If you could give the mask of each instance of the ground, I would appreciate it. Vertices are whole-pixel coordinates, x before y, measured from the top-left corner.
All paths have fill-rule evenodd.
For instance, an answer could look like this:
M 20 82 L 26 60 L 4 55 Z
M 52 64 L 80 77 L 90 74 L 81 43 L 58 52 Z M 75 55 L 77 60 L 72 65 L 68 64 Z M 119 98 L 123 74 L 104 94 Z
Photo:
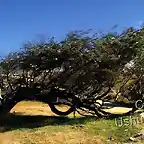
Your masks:
M 108 120 L 92 118 L 87 118 L 77 115 L 76 118 L 73 118 L 73 114 L 67 117 L 59 117 L 52 113 L 47 105 L 42 103 L 36 102 L 21 102 L 14 107 L 3 123 L 0 130 L 0 144 L 103 144 L 107 143 L 112 144 L 128 142 L 127 138 L 136 133 L 140 129 L 144 126 L 142 122 L 142 124 L 118 127 L 115 123 L 115 119 Z M 114 112 L 119 109 L 114 108 L 110 110 Z M 112 136 L 114 140 L 107 139 Z M 127 112 L 127 109 L 123 110 Z M 120 113 L 120 110 L 117 112 Z

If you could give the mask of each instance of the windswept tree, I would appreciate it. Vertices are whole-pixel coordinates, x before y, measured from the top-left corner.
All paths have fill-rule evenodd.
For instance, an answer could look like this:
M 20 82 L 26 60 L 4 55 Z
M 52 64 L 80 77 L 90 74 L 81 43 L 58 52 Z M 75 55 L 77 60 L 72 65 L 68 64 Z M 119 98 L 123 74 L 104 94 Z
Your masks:
M 115 85 L 120 78 L 122 82 L 124 78 L 127 79 L 127 75 L 123 73 L 123 68 L 124 70 L 126 64 L 133 60 L 137 61 L 136 60 L 136 56 L 138 56 L 138 51 L 141 42 L 143 44 L 141 36 L 142 30 L 138 31 L 132 28 L 130 28 L 120 33 L 122 34 L 109 33 L 102 36 L 92 36 L 88 33 L 80 32 L 73 32 L 68 34 L 65 39 L 58 43 L 53 39 L 40 43 L 33 44 L 33 43 L 26 44 L 23 49 L 19 52 L 12 53 L 7 56 L 0 64 L 4 81 L 4 87 L 6 91 L 7 84 L 10 91 L 14 91 L 19 85 L 31 88 L 37 85 L 42 89 L 46 89 L 50 91 L 55 87 L 64 89 L 68 92 L 73 94 L 73 96 L 78 96 L 82 103 L 84 102 L 83 99 L 85 99 L 85 103 L 90 106 L 90 98 L 95 100 L 100 99 L 106 99 L 111 90 Z M 136 61 L 140 66 L 140 62 Z

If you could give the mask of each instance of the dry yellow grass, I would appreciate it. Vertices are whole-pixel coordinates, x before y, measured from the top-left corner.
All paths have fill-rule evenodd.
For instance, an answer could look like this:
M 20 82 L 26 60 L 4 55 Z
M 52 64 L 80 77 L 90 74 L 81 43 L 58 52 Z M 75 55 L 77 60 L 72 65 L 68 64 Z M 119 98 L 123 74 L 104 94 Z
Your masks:
M 82 136 L 79 132 L 69 132 L 68 134 L 61 132 L 60 132 L 49 134 L 44 131 L 38 131 L 34 133 L 29 133 L 25 132 L 17 133 L 16 132 L 12 134 L 10 133 L 5 134 L 1 135 L 0 136 L 0 143 L 3 144 L 36 144 L 69 144 L 103 144 L 103 142 L 99 139 L 96 137 L 90 137 L 86 135 L 85 134 L 85 139 L 83 134 Z
M 36 132 L 12 132 L 10 133 L 0 134 L 0 144 L 34 144 L 68 144 L 103 144 L 103 143 L 100 139 L 96 137 L 92 137 L 88 136 L 82 132 L 70 132 L 66 133 L 62 132 L 54 132 L 50 134 L 48 133 L 44 130 L 40 130 Z
M 115 107 L 110 109 L 105 109 L 106 112 L 109 112 L 115 114 L 121 114 L 126 113 L 132 110 L 132 108 L 125 108 L 119 107 Z
M 52 116 L 56 115 L 52 112 L 51 111 L 48 105 L 43 103 L 37 102 L 31 102 L 24 101 L 19 103 L 10 111 L 12 114 L 15 110 L 17 113 L 20 113 L 24 115 L 46 115 Z

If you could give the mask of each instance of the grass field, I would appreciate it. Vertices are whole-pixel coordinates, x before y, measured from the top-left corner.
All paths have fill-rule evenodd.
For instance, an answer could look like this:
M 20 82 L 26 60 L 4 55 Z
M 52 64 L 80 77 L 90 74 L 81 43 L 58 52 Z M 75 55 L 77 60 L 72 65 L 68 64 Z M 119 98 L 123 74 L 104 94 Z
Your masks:
M 15 106 L 5 120 L 1 125 L 0 130 L 0 144 L 113 144 L 120 143 L 124 144 L 126 142 L 130 142 L 126 140 L 134 134 L 138 132 L 144 125 L 140 124 L 128 126 L 116 127 L 114 119 L 108 120 L 82 117 L 77 114 L 77 118 L 73 118 L 73 114 L 67 117 L 61 117 L 54 115 L 46 104 L 35 102 L 21 102 Z M 115 139 L 113 140 L 107 139 L 111 136 Z

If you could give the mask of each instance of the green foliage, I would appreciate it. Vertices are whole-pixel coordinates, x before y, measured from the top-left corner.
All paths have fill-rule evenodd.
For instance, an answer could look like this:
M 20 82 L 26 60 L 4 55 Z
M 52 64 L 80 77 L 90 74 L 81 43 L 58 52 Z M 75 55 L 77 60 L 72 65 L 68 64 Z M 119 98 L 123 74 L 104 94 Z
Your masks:
M 143 72 L 144 56 L 144 27 L 137 31 L 133 28 L 129 28 L 119 34 L 115 33 L 109 33 L 102 36 L 93 35 L 92 37 L 89 31 L 72 32 L 67 35 L 66 38 L 59 43 L 52 38 L 47 41 L 35 44 L 31 43 L 26 44 L 23 49 L 19 52 L 12 53 L 7 56 L 0 64 L 2 70 L 2 74 L 5 75 L 4 79 L 5 79 L 14 87 L 12 79 L 18 84 L 22 83 L 24 85 L 31 87 L 37 82 L 41 87 L 45 87 L 47 89 L 56 86 L 67 89 L 73 93 L 82 96 L 100 96 L 100 98 L 104 97 L 109 93 L 106 93 L 110 91 L 109 87 L 115 87 L 116 81 L 120 80 L 121 82 L 119 84 L 123 85 L 122 81 L 128 78 L 129 75 L 134 76 L 138 79 Z M 130 62 L 130 61 L 134 61 L 134 66 L 126 71 L 128 72 L 123 72 L 126 64 Z M 20 76 L 17 79 L 11 76 L 16 73 Z M 123 88 L 121 93 L 123 94 L 126 88 Z M 106 92 L 103 96 L 102 93 L 105 91 Z M 141 76 L 141 82 L 143 79 Z

